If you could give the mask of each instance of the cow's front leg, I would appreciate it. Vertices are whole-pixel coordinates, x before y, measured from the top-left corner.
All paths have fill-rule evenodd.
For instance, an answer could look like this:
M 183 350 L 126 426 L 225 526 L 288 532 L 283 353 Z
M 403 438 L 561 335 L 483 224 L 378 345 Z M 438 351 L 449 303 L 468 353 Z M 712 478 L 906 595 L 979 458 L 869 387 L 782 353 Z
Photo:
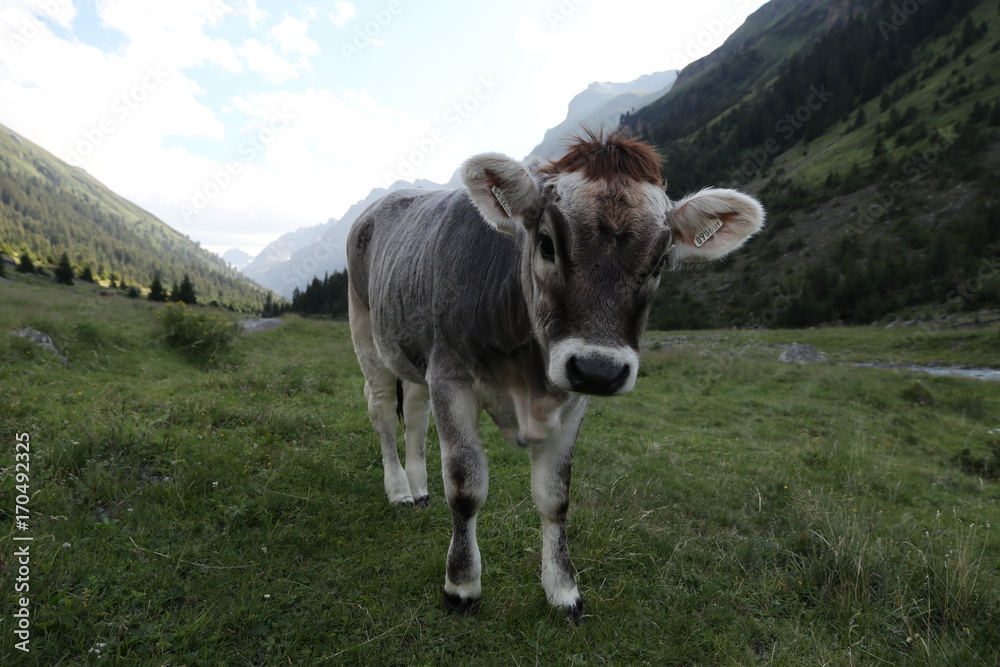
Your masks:
M 551 605 L 565 610 L 568 615 L 578 620 L 584 616 L 583 602 L 577 587 L 576 579 L 567 544 L 566 527 L 573 452 L 577 435 L 589 401 L 587 397 L 577 396 L 563 408 L 561 428 L 545 442 L 534 444 L 531 448 L 531 477 L 532 495 L 540 516 L 542 529 L 541 580 L 548 601 Z
M 446 607 L 462 614 L 476 614 L 481 604 L 481 560 L 476 537 L 476 517 L 488 493 L 488 471 L 486 458 L 478 431 L 480 406 L 470 386 L 451 385 L 437 386 L 431 385 L 431 398 L 441 446 L 444 489 L 452 513 L 453 531 L 447 558 L 443 600 Z

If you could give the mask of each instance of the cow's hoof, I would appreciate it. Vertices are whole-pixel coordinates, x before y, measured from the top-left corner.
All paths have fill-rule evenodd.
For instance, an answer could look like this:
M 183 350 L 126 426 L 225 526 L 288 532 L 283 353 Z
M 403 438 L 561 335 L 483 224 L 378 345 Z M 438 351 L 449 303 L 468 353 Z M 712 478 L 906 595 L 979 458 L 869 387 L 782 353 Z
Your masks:
M 481 598 L 467 598 L 451 594 L 442 589 L 442 598 L 444 606 L 451 612 L 464 616 L 470 616 L 478 614 L 481 607 L 482 602 Z
M 566 614 L 569 619 L 575 623 L 580 624 L 584 622 L 586 618 L 586 615 L 582 599 L 578 599 L 575 603 L 566 608 Z
M 430 495 L 424 495 L 414 499 L 413 503 L 416 507 L 421 508 L 425 508 L 429 507 L 430 501 Z

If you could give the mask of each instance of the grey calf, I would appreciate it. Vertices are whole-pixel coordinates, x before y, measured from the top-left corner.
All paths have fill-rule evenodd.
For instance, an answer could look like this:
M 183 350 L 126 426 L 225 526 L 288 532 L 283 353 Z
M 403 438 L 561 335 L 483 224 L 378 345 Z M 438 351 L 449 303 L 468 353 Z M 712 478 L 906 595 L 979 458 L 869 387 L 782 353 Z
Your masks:
M 446 606 L 466 614 L 478 609 L 481 598 L 481 561 L 476 539 L 476 518 L 489 490 L 487 463 L 478 429 L 481 412 L 489 413 L 509 443 L 530 449 L 532 495 L 542 521 L 542 584 L 549 603 L 576 617 L 584 614 L 565 534 L 573 449 L 591 395 L 621 395 L 633 389 L 639 364 L 638 349 L 650 302 L 666 263 L 710 260 L 734 250 L 763 225 L 764 211 L 754 199 L 733 190 L 705 190 L 673 204 L 664 193 L 657 154 L 646 144 L 617 135 L 581 137 L 558 161 L 528 166 L 494 152 L 470 158 L 463 167 L 464 191 L 396 191 L 370 207 L 356 222 L 348 239 L 350 330 L 363 374 L 370 418 L 381 445 L 386 493 L 392 503 L 428 503 L 424 442 L 431 409 L 440 435 L 444 488 L 454 521 L 443 594 Z M 401 467 L 396 444 L 397 380 L 403 386 L 406 468 Z

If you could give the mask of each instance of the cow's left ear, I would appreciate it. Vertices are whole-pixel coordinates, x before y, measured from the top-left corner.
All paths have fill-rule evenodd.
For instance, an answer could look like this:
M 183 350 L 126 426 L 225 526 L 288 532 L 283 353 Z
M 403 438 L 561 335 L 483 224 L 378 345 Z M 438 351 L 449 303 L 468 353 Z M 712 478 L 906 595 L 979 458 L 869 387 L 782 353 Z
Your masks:
M 668 215 L 667 223 L 674 233 L 673 261 L 696 262 L 709 261 L 723 256 L 738 248 L 751 236 L 763 227 L 766 212 L 756 199 L 735 190 L 708 188 L 682 199 Z
M 486 153 L 470 157 L 463 165 L 461 171 L 463 181 L 474 203 L 487 222 L 503 233 L 514 234 L 518 226 L 535 221 L 540 216 L 541 196 L 532 177 L 521 163 L 500 153 Z

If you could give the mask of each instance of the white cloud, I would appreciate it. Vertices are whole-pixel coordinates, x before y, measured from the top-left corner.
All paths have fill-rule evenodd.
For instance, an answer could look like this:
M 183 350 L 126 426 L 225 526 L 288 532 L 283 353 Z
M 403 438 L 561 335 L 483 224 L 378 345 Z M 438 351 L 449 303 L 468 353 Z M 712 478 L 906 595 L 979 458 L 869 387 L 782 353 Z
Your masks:
M 357 16 L 355 6 L 352 2 L 338 1 L 334 3 L 334 10 L 330 13 L 330 17 L 334 25 L 339 27 Z
M 298 71 L 294 65 L 276 53 L 272 47 L 255 39 L 248 39 L 236 50 L 245 60 L 249 69 L 263 75 L 269 80 L 276 83 L 298 76 Z
M 309 27 L 306 22 L 290 17 L 286 17 L 278 24 L 271 29 L 271 35 L 277 42 L 284 53 L 297 52 L 306 55 L 316 55 L 320 53 L 320 49 L 317 43 L 306 36 Z
M 231 44 L 223 39 L 207 37 L 204 32 L 206 27 L 217 25 L 228 18 L 227 3 L 198 0 L 176 0 L 170 3 L 164 3 L 157 0 L 101 0 L 97 8 L 102 22 L 126 35 L 129 41 L 123 56 L 135 61 L 155 62 L 175 68 L 190 67 L 212 62 L 231 72 L 242 72 L 242 65 Z
M 224 248 L 239 246 L 254 253 L 284 231 L 317 224 L 340 214 L 383 182 L 386 174 L 414 147 L 416 140 L 430 135 L 431 127 L 403 113 L 382 106 L 365 91 L 340 92 L 311 88 L 300 94 L 284 91 L 233 97 L 233 107 L 252 118 L 241 130 L 231 155 L 214 161 L 175 147 L 144 146 L 145 162 L 128 177 L 120 174 L 113 180 L 128 186 L 120 189 L 175 228 L 212 247 Z M 155 188 L 143 187 L 142 182 L 155 182 Z

